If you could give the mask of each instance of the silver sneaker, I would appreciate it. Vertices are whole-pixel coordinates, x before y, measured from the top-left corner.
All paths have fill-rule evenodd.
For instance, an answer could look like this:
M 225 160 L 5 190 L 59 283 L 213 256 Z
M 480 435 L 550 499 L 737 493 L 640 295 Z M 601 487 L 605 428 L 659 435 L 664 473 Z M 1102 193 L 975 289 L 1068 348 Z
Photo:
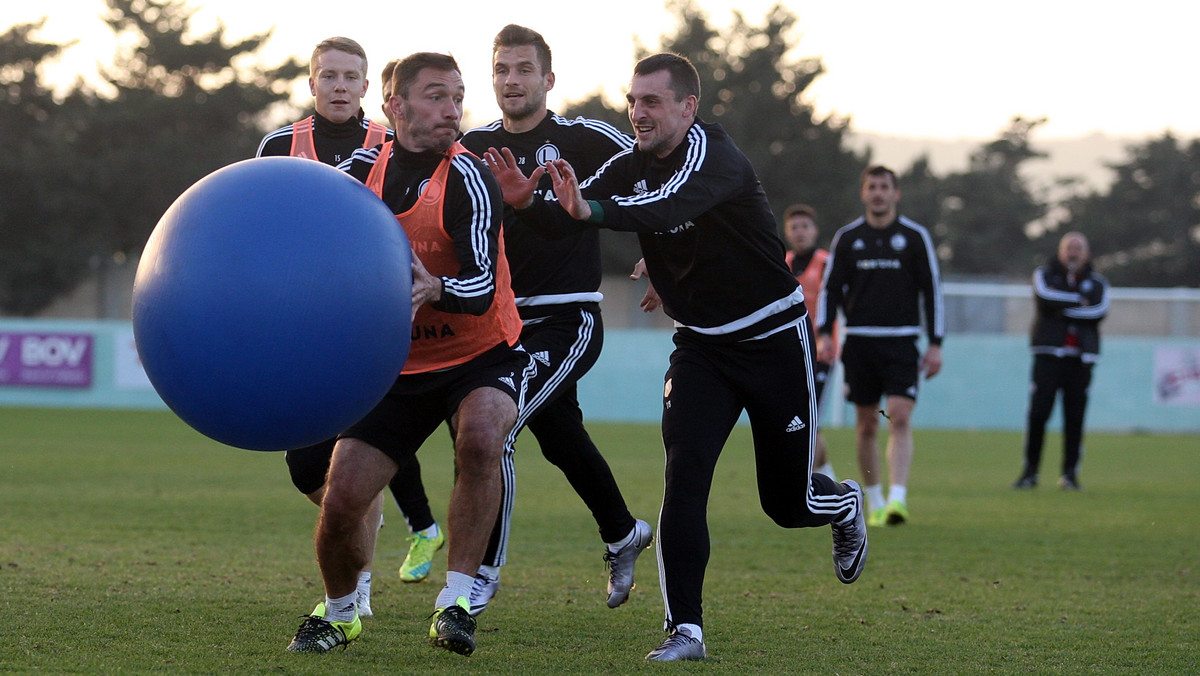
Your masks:
M 706 647 L 704 643 L 681 631 L 675 630 L 668 636 L 660 646 L 646 655 L 645 660 L 656 661 L 701 660 L 706 659 Z
M 477 616 L 484 611 L 499 589 L 500 583 L 499 575 L 492 577 L 480 569 L 475 576 L 469 599 L 469 614 L 473 617 Z
M 641 552 L 649 547 L 653 541 L 652 530 L 648 523 L 636 519 L 633 531 L 633 540 L 614 554 L 606 550 L 603 557 L 609 569 L 609 580 L 607 586 L 607 605 L 611 608 L 616 608 L 625 602 L 634 586 L 634 565 Z
M 851 489 L 851 493 L 856 497 L 853 518 L 846 524 L 832 524 L 833 546 L 833 557 L 837 579 L 846 584 L 853 583 L 860 575 L 865 565 L 868 551 L 868 545 L 863 492 L 858 483 L 848 479 L 841 483 Z

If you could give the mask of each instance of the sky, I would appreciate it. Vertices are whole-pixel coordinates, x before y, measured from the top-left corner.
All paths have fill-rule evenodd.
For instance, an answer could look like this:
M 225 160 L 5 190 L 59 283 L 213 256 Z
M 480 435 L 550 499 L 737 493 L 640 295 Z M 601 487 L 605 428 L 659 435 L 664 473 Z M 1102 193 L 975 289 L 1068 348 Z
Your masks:
M 850 118 L 853 132 L 902 137 L 955 140 L 995 138 L 1015 115 L 1049 120 L 1037 131 L 1039 139 L 1067 139 L 1097 134 L 1143 138 L 1171 131 L 1183 138 L 1200 137 L 1200 87 L 1196 87 L 1198 55 L 1194 34 L 1200 22 L 1200 4 L 1177 0 L 1144 0 L 1132 3 L 1102 3 L 1073 0 L 910 0 L 859 0 L 852 2 L 785 0 L 781 3 L 798 17 L 792 57 L 819 57 L 827 70 L 806 93 L 819 114 Z M 465 71 L 467 122 L 483 123 L 499 116 L 490 87 L 491 40 L 504 23 L 518 23 L 542 32 L 553 50 L 557 83 L 548 100 L 552 109 L 601 91 L 615 103 L 622 99 L 632 67 L 635 41 L 657 49 L 659 36 L 676 32 L 677 18 L 656 0 L 602 0 L 585 13 L 575 4 L 473 0 L 454 2 L 355 0 L 343 20 L 312 9 L 312 2 L 295 5 L 239 0 L 186 0 L 197 35 L 224 23 L 229 41 L 275 29 L 262 54 L 269 66 L 293 56 L 306 61 L 317 41 L 341 34 L 361 42 L 368 55 L 371 81 L 386 60 L 420 50 L 452 53 Z M 59 0 L 48 3 L 5 2 L 0 12 L 0 29 L 49 16 L 38 39 L 57 43 L 78 40 L 46 73 L 47 81 L 64 88 L 80 76 L 94 79 L 98 64 L 110 63 L 117 47 L 111 32 L 98 17 L 105 9 L 104 0 Z M 729 25 L 735 5 L 750 25 L 761 25 L 776 0 L 698 0 L 713 26 Z M 365 98 L 368 114 L 377 118 L 377 87 Z M 308 99 L 307 85 L 297 87 L 298 102 Z

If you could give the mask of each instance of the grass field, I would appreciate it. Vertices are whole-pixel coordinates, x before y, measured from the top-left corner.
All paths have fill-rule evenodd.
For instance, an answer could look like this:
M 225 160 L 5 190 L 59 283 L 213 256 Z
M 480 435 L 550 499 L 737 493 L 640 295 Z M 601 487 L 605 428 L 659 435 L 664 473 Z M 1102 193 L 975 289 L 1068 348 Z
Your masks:
M 661 640 L 662 605 L 653 555 L 642 557 L 632 600 L 616 611 L 604 607 L 604 568 L 594 521 L 527 434 L 518 453 L 519 488 L 510 558 L 499 597 L 480 619 L 477 653 L 467 658 L 430 648 L 425 637 L 432 602 L 444 573 L 445 555 L 440 553 L 430 582 L 404 586 L 395 575 L 408 535 L 392 503 L 380 541 L 373 605 L 362 638 L 345 651 L 323 656 L 288 654 L 284 649 L 304 614 L 322 597 L 310 539 L 317 510 L 292 489 L 281 455 L 229 449 L 196 434 L 169 413 L 0 409 L 0 588 L 5 625 L 0 672 L 379 673 L 792 673 L 839 674 L 976 673 L 1177 674 L 1200 670 L 1200 441 L 1195 437 L 1090 435 L 1079 494 L 1053 489 L 1058 437 L 1049 437 L 1043 487 L 1027 493 L 1008 489 L 1019 468 L 1019 434 L 919 430 L 909 503 L 913 521 L 899 528 L 871 530 L 870 562 L 856 585 L 842 585 L 833 577 L 829 529 L 786 531 L 774 526 L 758 508 L 747 429 L 737 429 L 720 463 L 710 510 L 713 550 L 705 591 L 708 662 L 648 665 L 642 657 Z M 662 456 L 656 426 L 591 425 L 635 513 L 654 524 L 661 495 Z M 451 473 L 447 439 L 439 432 L 420 456 L 436 516 L 444 515 Z M 828 431 L 836 469 L 854 477 L 849 430 Z

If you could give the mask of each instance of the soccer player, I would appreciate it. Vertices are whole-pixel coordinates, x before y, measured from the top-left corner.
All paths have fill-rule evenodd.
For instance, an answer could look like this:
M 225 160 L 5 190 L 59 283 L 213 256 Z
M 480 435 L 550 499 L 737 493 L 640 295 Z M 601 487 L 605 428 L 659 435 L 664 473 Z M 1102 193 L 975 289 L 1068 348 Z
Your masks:
M 315 114 L 267 134 L 260 143 L 256 156 L 295 156 L 335 165 L 349 158 L 354 150 L 379 145 L 393 136 L 391 130 L 366 119 L 360 105 L 368 86 L 366 53 L 356 41 L 343 37 L 332 37 L 317 44 L 310 58 L 310 90 L 314 97 Z M 307 447 L 286 451 L 285 457 L 293 485 L 319 507 L 324 495 L 324 484 L 335 440 L 330 439 Z M 359 578 L 358 599 L 360 616 L 367 617 L 373 614 L 370 601 L 373 554 L 378 526 L 382 524 L 382 494 L 365 518 L 376 526 L 369 535 L 367 560 Z M 415 486 L 398 477 L 392 491 L 403 513 L 420 515 L 422 511 L 432 517 L 418 473 Z
M 817 309 L 818 359 L 832 360 L 836 348 L 832 333 L 839 309 L 844 311 L 846 339 L 841 352 L 848 400 L 855 405 L 857 455 L 870 509 L 869 526 L 900 525 L 909 519 L 906 498 L 913 447 L 911 416 L 917 397 L 920 377 L 932 378 L 941 370 L 941 346 L 945 333 L 945 319 L 939 269 L 932 239 L 926 229 L 897 212 L 901 194 L 894 171 L 879 165 L 868 167 L 861 176 L 861 196 L 866 214 L 838 230 L 834 235 Z M 877 436 L 880 398 L 885 396 L 889 435 L 887 455 L 891 483 L 886 498 L 883 492 Z M 923 305 L 929 344 L 923 356 L 916 347 Z
M 676 320 L 675 346 L 664 381 L 662 428 L 666 459 L 664 496 L 658 528 L 658 554 L 668 637 L 645 658 L 660 661 L 705 659 L 707 651 L 703 636 L 702 590 L 710 546 L 707 524 L 708 499 L 717 459 L 743 409 L 748 413 L 753 434 L 760 502 L 765 512 L 782 528 L 832 526 L 834 569 L 841 582 L 854 583 L 864 567 L 868 546 L 861 491 L 854 481 L 840 483 L 812 470 L 816 402 L 812 395 L 810 332 L 801 288 L 784 263 L 784 252 L 766 196 L 749 162 L 721 127 L 698 119 L 700 79 L 690 60 L 663 52 L 637 62 L 627 97 L 636 146 L 614 157 L 581 185 L 566 160 L 549 163 L 556 201 L 533 194 L 541 169 L 525 179 L 508 150 L 488 151 L 487 159 L 520 219 L 560 233 L 597 227 L 637 233 L 647 271 L 667 315 Z
M 537 439 L 544 457 L 561 470 L 592 513 L 606 547 L 604 558 L 609 567 L 606 604 L 614 609 L 626 601 L 634 582 L 633 569 L 637 557 L 651 543 L 651 527 L 631 515 L 611 470 L 585 429 L 577 395 L 577 382 L 595 363 L 602 347 L 600 247 L 597 230 L 579 231 L 564 237 L 546 238 L 521 222 L 509 218 L 504 227 L 505 250 L 512 272 L 512 286 L 523 324 L 520 342 L 538 363 L 536 375 L 528 384 L 529 395 L 521 418 Z M 510 149 L 525 176 L 549 160 L 564 158 L 589 176 L 614 154 L 632 147 L 632 139 L 605 122 L 581 118 L 568 120 L 547 109 L 545 97 L 555 82 L 550 49 L 540 34 L 523 26 L 507 25 L 495 37 L 493 47 L 493 89 L 503 118 L 465 134 L 461 143 L 479 157 L 490 147 Z M 471 600 L 471 614 L 482 612 L 499 587 L 499 570 L 505 561 L 514 485 L 506 482 L 505 502 L 488 557 L 478 573 Z M 549 192 L 551 179 L 545 175 L 538 192 Z
M 314 541 L 327 598 L 301 625 L 292 644 L 294 650 L 324 652 L 357 639 L 363 628 L 354 601 L 354 578 L 364 562 L 362 519 L 373 499 L 403 464 L 444 421 L 454 441 L 455 477 L 447 515 L 448 555 L 446 583 L 437 596 L 428 637 L 434 645 L 467 656 L 475 650 L 475 620 L 469 613 L 468 598 L 500 507 L 502 465 L 511 463 L 510 447 L 532 359 L 519 347 L 520 321 L 513 299 L 500 231 L 503 204 L 498 184 L 484 165 L 457 142 L 465 89 L 457 63 L 451 56 L 420 51 L 401 60 L 394 69 L 394 92 L 388 104 L 396 124 L 395 142 L 355 153 L 347 169 L 388 204 L 413 245 L 413 341 L 407 361 L 390 392 L 369 414 L 338 437 Z
M 358 43 L 346 37 L 333 37 L 322 41 L 315 47 L 310 60 L 310 91 L 314 97 L 315 114 L 269 133 L 260 141 L 257 156 L 294 156 L 317 160 L 335 166 L 348 159 L 355 149 L 375 147 L 392 137 L 388 128 L 366 119 L 360 103 L 368 88 L 366 53 Z

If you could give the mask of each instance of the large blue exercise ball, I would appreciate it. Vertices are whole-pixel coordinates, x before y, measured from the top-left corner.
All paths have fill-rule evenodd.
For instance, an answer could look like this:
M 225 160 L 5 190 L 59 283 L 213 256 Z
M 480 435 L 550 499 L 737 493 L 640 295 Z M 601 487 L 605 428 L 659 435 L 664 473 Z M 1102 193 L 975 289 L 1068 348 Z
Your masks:
M 185 191 L 162 216 L 147 242 L 136 273 L 132 298 L 132 322 L 138 354 L 152 385 L 170 409 L 196 430 L 226 445 L 270 452 L 302 447 L 333 437 L 361 418 L 381 400 L 400 373 L 408 353 L 411 334 L 411 248 L 392 212 L 364 185 L 336 169 L 316 161 L 287 157 L 244 160 L 213 172 Z

